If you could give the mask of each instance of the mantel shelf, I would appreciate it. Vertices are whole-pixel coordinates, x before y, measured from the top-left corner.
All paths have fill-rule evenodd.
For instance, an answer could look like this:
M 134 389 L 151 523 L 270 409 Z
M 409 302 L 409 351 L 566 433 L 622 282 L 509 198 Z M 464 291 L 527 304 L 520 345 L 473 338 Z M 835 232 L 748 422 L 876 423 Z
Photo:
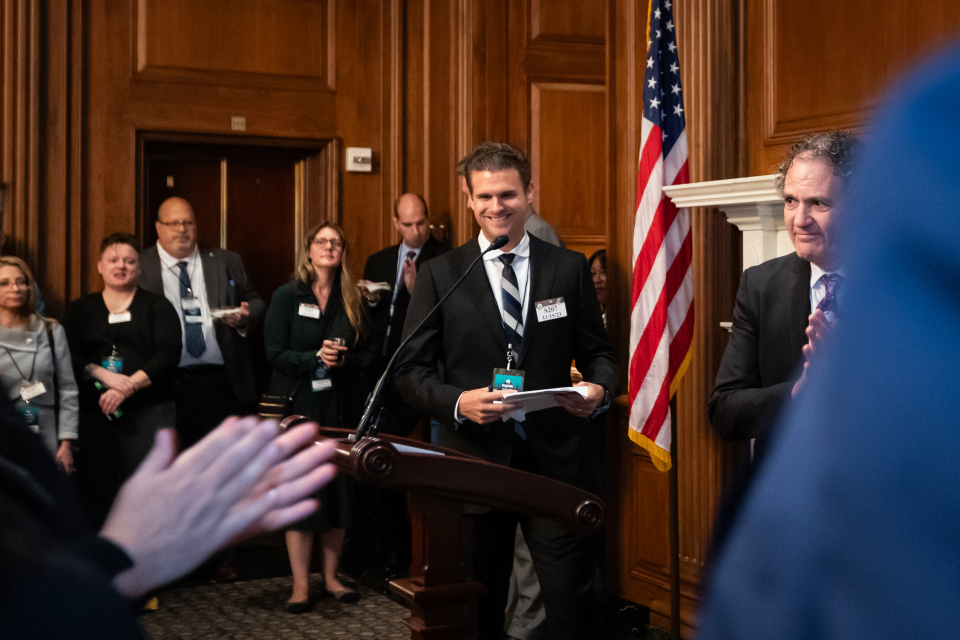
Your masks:
M 679 185 L 666 187 L 664 191 L 678 207 L 716 207 L 725 213 L 729 222 L 739 228 L 743 235 L 743 270 L 767 260 L 790 253 L 794 250 L 784 223 L 782 199 L 777 192 L 775 181 L 777 174 Z

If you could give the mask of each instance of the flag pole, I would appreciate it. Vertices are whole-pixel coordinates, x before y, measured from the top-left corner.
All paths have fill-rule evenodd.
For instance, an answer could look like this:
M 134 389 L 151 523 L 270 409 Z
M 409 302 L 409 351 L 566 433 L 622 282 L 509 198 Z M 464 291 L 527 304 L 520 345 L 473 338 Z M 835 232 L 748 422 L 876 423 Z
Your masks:
M 676 394 L 670 399 L 671 431 L 671 441 L 670 452 L 672 463 L 668 473 L 670 514 L 669 519 L 670 551 L 670 570 L 671 636 L 672 640 L 681 640 L 680 605 L 680 590 L 679 531 L 678 482 L 677 435 L 677 411 Z

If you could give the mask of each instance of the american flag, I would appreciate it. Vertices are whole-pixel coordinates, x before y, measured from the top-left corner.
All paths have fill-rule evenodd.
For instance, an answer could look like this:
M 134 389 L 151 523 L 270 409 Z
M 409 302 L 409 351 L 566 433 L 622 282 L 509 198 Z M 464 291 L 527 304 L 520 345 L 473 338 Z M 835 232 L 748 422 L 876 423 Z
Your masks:
M 671 423 L 669 403 L 689 362 L 694 316 L 689 211 L 678 210 L 662 192 L 663 186 L 688 183 L 687 147 L 681 81 L 671 0 L 651 0 L 649 26 L 638 173 L 636 218 L 634 230 L 629 382 L 629 437 L 649 452 L 656 467 L 663 472 L 670 468 Z

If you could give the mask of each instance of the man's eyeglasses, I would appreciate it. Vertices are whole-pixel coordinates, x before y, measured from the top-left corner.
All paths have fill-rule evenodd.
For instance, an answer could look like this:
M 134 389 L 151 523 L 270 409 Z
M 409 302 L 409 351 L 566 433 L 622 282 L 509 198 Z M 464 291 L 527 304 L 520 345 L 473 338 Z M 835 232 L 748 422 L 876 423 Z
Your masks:
M 194 227 L 195 223 L 196 222 L 187 220 L 185 221 L 174 221 L 168 222 L 158 221 L 158 223 L 165 226 L 169 228 L 178 228 L 189 229 Z
M 342 247 L 343 243 L 337 239 L 317 238 L 312 241 L 312 244 L 320 248 L 325 248 L 329 244 L 332 249 L 338 249 Z
M 6 290 L 16 288 L 26 288 L 29 286 L 29 282 L 23 278 L 19 278 L 15 280 L 0 280 L 0 289 Z

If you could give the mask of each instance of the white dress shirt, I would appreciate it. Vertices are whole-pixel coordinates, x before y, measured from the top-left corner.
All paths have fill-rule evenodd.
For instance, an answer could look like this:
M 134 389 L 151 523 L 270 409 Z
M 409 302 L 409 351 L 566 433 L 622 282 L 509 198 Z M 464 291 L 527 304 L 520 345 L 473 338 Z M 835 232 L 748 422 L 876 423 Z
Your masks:
M 530 249 L 529 235 L 525 232 L 523 237 L 516 247 L 509 251 L 495 250 L 484 255 L 483 262 L 502 320 L 504 312 L 501 290 L 503 263 L 499 260 L 500 256 L 510 253 L 515 256 L 512 266 L 516 275 L 522 300 L 522 318 L 526 321 L 529 301 L 530 263 L 529 255 Z M 481 252 L 486 250 L 491 243 L 481 232 L 478 239 Z M 515 351 L 519 351 L 519 345 L 515 345 Z
M 202 261 L 197 246 L 191 254 L 181 260 L 169 255 L 158 242 L 157 247 L 160 259 L 164 294 L 178 312 L 180 320 L 183 342 L 179 367 L 198 365 L 223 365 L 224 361 L 216 337 L 205 284 Z M 199 299 L 202 319 L 201 325 L 206 349 L 199 357 L 195 357 L 186 350 L 185 323 L 180 292 L 180 261 L 186 262 L 186 271 L 189 276 L 193 295 Z

